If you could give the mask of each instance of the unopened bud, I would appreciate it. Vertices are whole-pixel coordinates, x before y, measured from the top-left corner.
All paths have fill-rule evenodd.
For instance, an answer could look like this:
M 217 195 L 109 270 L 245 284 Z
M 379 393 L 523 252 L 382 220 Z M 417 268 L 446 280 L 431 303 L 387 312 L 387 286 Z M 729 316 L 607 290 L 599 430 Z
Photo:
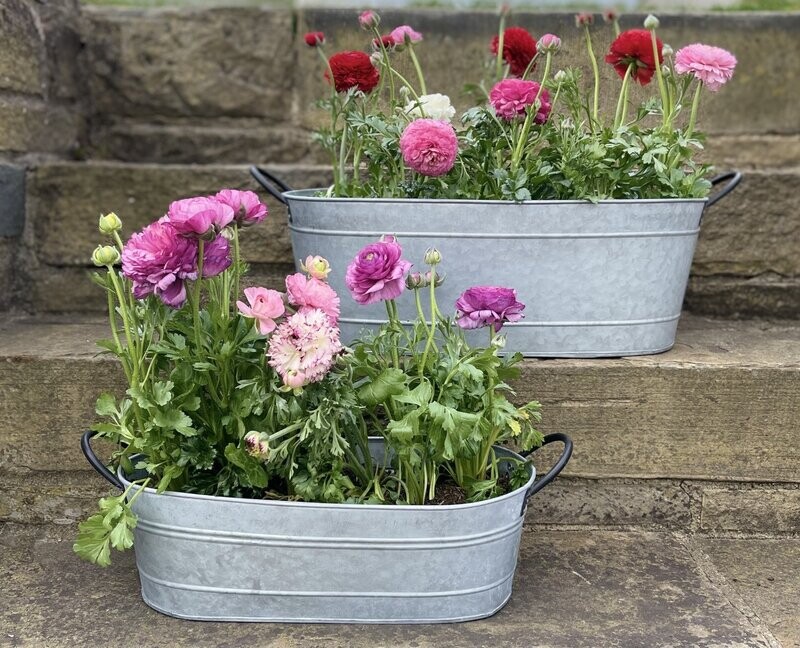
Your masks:
M 101 215 L 99 219 L 99 229 L 101 233 L 109 235 L 119 231 L 122 227 L 122 223 L 118 216 L 113 211 L 105 215 Z
M 501 349 L 505 348 L 507 340 L 506 341 L 506 336 L 502 334 L 498 334 L 493 337 L 491 342 L 491 346 L 497 349 Z
M 444 284 L 445 279 L 445 275 L 441 275 L 434 271 L 428 271 L 425 274 L 426 285 L 430 285 L 433 281 L 434 287 L 439 287 Z
M 382 62 L 383 56 L 381 51 L 374 51 L 370 56 L 370 61 L 373 67 L 379 68 Z
M 649 14 L 644 21 L 644 28 L 648 30 L 654 30 L 658 28 L 660 24 L 660 22 L 658 18 L 652 14 Z
M 429 248 L 426 252 L 424 258 L 424 263 L 428 265 L 434 266 L 439 264 L 442 260 L 440 252 L 435 248 Z
M 667 77 L 671 76 L 672 71 L 670 67 L 666 64 L 661 66 L 662 76 Z
M 367 10 L 360 13 L 358 19 L 361 29 L 370 30 L 376 27 L 380 24 L 380 17 L 378 13 L 372 10 Z
M 610 9 L 603 12 L 603 20 L 607 23 L 613 23 L 619 19 L 619 15 L 614 9 Z
M 244 438 L 245 446 L 248 453 L 253 457 L 262 461 L 268 460 L 270 453 L 269 440 L 269 436 L 263 433 L 252 431 L 246 434 Z
M 310 256 L 306 257 L 305 261 L 301 263 L 301 269 L 311 277 L 322 281 L 326 280 L 328 275 L 331 271 L 330 263 L 325 258 L 318 256 Z
M 553 34 L 544 34 L 537 43 L 537 51 L 540 53 L 555 53 L 559 51 L 562 43 L 560 38 Z
M 664 57 L 669 57 L 673 55 L 673 49 L 670 45 L 666 44 L 665 43 L 662 47 L 662 53 Z
M 406 277 L 406 287 L 411 290 L 414 290 L 422 288 L 427 287 L 429 284 L 426 278 L 419 272 L 411 273 Z
M 575 15 L 575 23 L 577 27 L 582 27 L 592 25 L 594 21 L 594 17 L 593 14 L 586 12 L 582 12 Z
M 567 76 L 565 71 L 564 70 L 560 70 L 555 73 L 555 74 L 553 78 L 556 83 L 563 83 L 566 79 Z
M 119 262 L 120 258 L 120 254 L 116 247 L 110 246 L 99 246 L 92 252 L 92 260 L 95 265 L 99 267 L 113 265 Z

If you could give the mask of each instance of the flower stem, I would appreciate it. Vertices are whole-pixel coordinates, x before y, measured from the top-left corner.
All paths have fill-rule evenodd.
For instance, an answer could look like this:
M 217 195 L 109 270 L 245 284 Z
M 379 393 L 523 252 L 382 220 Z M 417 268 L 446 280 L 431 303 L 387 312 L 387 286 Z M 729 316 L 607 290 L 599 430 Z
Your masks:
M 390 67 L 391 72 L 400 79 L 403 83 L 409 90 L 417 101 L 419 102 L 419 96 L 414 89 L 411 83 L 399 72 L 393 68 Z
M 227 307 L 229 313 L 233 303 L 239 296 L 241 268 L 240 267 L 240 257 L 239 230 L 238 225 L 234 224 L 233 229 L 234 255 L 234 292 L 233 299 L 229 299 Z
M 201 297 L 202 280 L 204 257 L 204 240 L 199 238 L 198 245 L 197 278 L 194 283 L 192 304 L 196 351 L 199 355 L 201 351 L 201 331 L 199 310 Z
M 599 87 L 600 81 L 598 63 L 593 48 L 588 23 L 584 27 L 586 43 L 588 52 L 592 66 L 594 78 L 593 107 L 592 116 L 592 129 L 593 132 L 598 121 L 599 99 Z
M 630 63 L 627 68 L 623 78 L 622 85 L 615 114 L 614 130 L 617 130 L 624 122 L 627 106 L 628 91 L 631 74 L 634 63 Z
M 663 124 L 665 127 L 669 124 L 670 112 L 669 101 L 661 67 L 656 34 L 654 29 L 650 30 L 652 46 L 654 57 L 655 70 L 658 82 L 662 105 Z
M 533 103 L 531 107 L 529 107 L 523 127 L 518 141 L 512 156 L 511 171 L 513 175 L 516 171 L 519 165 L 527 138 L 530 131 L 531 123 L 534 121 L 539 109 L 538 102 L 542 93 L 551 67 L 552 53 L 547 51 L 546 58 L 545 67 L 540 85 Z
M 389 321 L 390 328 L 398 332 L 398 328 L 402 326 L 397 317 L 394 300 L 386 300 L 385 303 Z M 392 357 L 394 368 L 399 369 L 400 366 L 397 345 L 395 342 L 392 347 Z
M 690 138 L 694 131 L 696 120 L 700 99 L 702 88 L 702 83 L 698 81 L 692 104 L 689 123 L 687 128 L 686 137 L 688 139 Z
M 498 38 L 498 43 L 496 59 L 495 80 L 499 80 L 502 75 L 502 69 L 504 58 L 503 59 L 504 41 L 504 37 L 506 18 L 505 11 L 500 19 Z
M 413 46 L 410 42 L 408 45 L 408 50 L 418 77 L 420 85 L 421 92 L 422 96 L 427 94 L 426 85 L 421 67 L 418 59 L 414 50 Z

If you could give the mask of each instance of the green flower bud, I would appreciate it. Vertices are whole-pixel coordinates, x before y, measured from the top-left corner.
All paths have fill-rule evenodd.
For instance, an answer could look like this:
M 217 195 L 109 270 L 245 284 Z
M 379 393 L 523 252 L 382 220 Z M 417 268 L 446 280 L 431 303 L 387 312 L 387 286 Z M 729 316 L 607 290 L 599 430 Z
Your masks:
M 644 28 L 648 30 L 654 30 L 658 28 L 660 24 L 659 18 L 650 13 L 644 21 Z
M 424 258 L 424 263 L 431 266 L 438 265 L 441 261 L 441 253 L 435 248 L 429 248 L 426 252 Z
M 119 262 L 120 258 L 120 254 L 116 247 L 110 246 L 98 246 L 94 251 L 92 255 L 92 260 L 95 265 L 99 267 L 106 266 L 111 266 Z
M 673 55 L 673 49 L 670 45 L 666 44 L 664 44 L 662 48 L 662 53 L 665 58 Z
M 122 223 L 118 216 L 113 211 L 105 215 L 101 215 L 99 219 L 99 228 L 100 232 L 107 235 L 111 235 L 115 232 L 117 232 L 122 228 Z
M 252 431 L 247 433 L 244 439 L 246 449 L 249 454 L 258 460 L 265 461 L 269 458 L 270 452 L 269 439 L 269 435 Z
M 411 290 L 423 288 L 429 286 L 429 282 L 426 280 L 425 276 L 418 272 L 410 273 L 406 278 L 406 287 Z

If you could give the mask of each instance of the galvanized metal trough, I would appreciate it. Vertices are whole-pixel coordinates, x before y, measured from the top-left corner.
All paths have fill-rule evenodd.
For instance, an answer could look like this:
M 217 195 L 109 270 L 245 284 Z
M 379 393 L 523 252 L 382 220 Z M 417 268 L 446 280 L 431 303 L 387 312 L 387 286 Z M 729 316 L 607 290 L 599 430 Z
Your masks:
M 704 209 L 734 189 L 742 177 L 737 171 L 714 178 L 713 184 L 729 181 L 712 199 L 568 201 L 525 201 L 331 198 L 321 197 L 322 189 L 294 190 L 265 170 L 253 166 L 250 173 L 274 197 L 288 206 L 291 238 L 296 262 L 315 253 L 326 257 L 334 268 L 328 280 L 342 297 L 340 324 L 343 340 L 352 341 L 366 329 L 375 328 L 386 320 L 383 303 L 362 307 L 349 298 L 344 279 L 346 268 L 362 247 L 387 233 L 397 236 L 408 260 L 421 265 L 425 250 L 433 245 L 441 251 L 446 279 L 436 299 L 445 313 L 453 309 L 457 297 L 472 285 L 497 285 L 515 288 L 521 301 L 527 305 L 524 321 L 505 326 L 508 350 L 534 357 L 611 357 L 659 353 L 672 348 Z M 417 316 L 413 299 L 408 293 L 398 300 L 400 318 L 412 321 Z
M 556 465 L 538 482 L 532 463 L 526 485 L 500 497 L 475 503 L 425 506 L 330 504 L 229 498 L 145 489 L 132 506 L 138 518 L 134 546 L 144 602 L 169 616 L 198 620 L 329 623 L 431 623 L 465 621 L 491 616 L 510 599 L 527 499 L 552 481 L 569 461 L 573 442 L 564 434 L 550 434 L 544 443 L 563 442 L 564 450 Z M 92 466 L 118 488 L 125 489 L 131 482 L 121 471 L 113 475 L 92 452 L 89 441 L 93 433 L 86 432 L 81 445 Z M 383 439 L 370 439 L 370 451 L 376 460 L 384 460 Z M 496 447 L 497 457 L 522 457 L 502 447 Z

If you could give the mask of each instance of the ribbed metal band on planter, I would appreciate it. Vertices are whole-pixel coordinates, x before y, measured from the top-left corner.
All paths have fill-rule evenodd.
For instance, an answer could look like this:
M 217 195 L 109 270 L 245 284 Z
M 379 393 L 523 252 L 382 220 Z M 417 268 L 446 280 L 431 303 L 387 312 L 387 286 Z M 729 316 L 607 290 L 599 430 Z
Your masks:
M 569 201 L 489 201 L 405 199 L 361 199 L 320 197 L 321 189 L 293 191 L 269 173 L 254 167 L 250 172 L 273 195 L 288 205 L 290 231 L 295 260 L 318 254 L 328 259 L 333 269 L 328 281 L 343 296 L 340 326 L 344 341 L 354 341 L 365 328 L 373 328 L 385 321 L 384 305 L 360 306 L 350 299 L 344 281 L 346 267 L 364 245 L 387 233 L 399 237 L 405 257 L 420 267 L 426 249 L 433 246 L 441 250 L 446 281 L 436 294 L 441 310 L 448 313 L 463 290 L 474 285 L 496 285 L 516 288 L 519 300 L 526 304 L 525 320 L 506 326 L 507 349 L 535 357 L 594 357 L 654 354 L 672 348 L 704 208 L 730 192 L 741 179 L 736 171 L 714 179 L 715 184 L 727 179 L 728 185 L 712 199 Z M 411 294 L 398 298 L 400 318 L 414 320 L 416 312 Z
M 149 487 L 136 500 L 132 508 L 138 517 L 134 545 L 144 601 L 156 610 L 175 617 L 201 620 L 356 623 L 430 623 L 463 621 L 491 616 L 510 599 L 527 499 L 552 481 L 568 462 L 573 444 L 565 434 L 552 434 L 544 443 L 563 442 L 565 450 L 553 468 L 538 481 L 532 463 L 527 484 L 503 496 L 475 503 L 425 506 L 330 504 L 228 498 L 171 492 L 160 493 Z M 92 452 L 89 442 L 93 432 L 86 432 L 81 445 L 93 468 L 121 490 L 131 484 L 121 471 L 115 477 Z M 384 461 L 384 441 L 375 437 L 370 440 L 370 451 L 376 461 Z M 497 446 L 497 457 L 523 457 Z

